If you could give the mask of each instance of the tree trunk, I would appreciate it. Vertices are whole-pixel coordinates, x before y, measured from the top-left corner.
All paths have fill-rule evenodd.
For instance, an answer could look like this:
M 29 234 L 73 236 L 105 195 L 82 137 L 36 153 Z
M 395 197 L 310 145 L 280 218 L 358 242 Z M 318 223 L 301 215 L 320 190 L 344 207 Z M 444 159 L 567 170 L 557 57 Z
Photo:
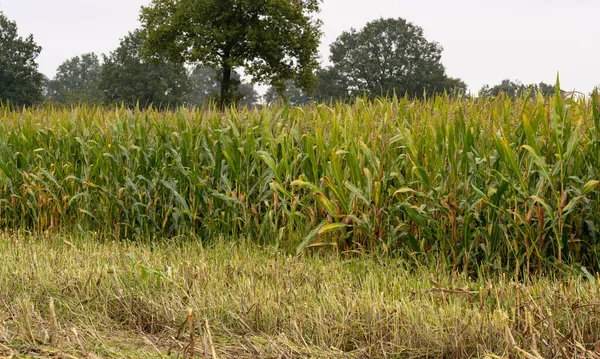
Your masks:
M 232 95 L 231 94 L 231 89 L 232 69 L 229 57 L 227 53 L 223 58 L 222 73 L 221 91 L 220 98 L 220 107 L 225 108 L 231 104 Z

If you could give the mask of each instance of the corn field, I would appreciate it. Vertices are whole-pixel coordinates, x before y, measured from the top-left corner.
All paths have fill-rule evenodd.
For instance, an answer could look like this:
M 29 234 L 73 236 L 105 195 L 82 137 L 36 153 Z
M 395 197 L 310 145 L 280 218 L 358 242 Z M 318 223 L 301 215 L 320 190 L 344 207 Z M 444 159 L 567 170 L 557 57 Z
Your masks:
M 203 238 L 219 235 L 290 245 L 299 252 L 325 247 L 345 251 L 383 251 L 407 254 L 414 259 L 437 258 L 454 268 L 471 269 L 483 264 L 526 272 L 564 263 L 576 263 L 600 270 L 600 116 L 597 94 L 592 99 L 546 98 L 530 94 L 519 98 L 465 99 L 440 96 L 420 101 L 401 98 L 372 101 L 358 99 L 354 104 L 316 105 L 305 107 L 272 107 L 259 109 L 197 110 L 182 108 L 172 111 L 113 109 L 80 106 L 69 109 L 40 108 L 16 111 L 0 106 L 0 228 L 9 231 L 93 231 L 118 238 L 168 238 L 182 235 Z

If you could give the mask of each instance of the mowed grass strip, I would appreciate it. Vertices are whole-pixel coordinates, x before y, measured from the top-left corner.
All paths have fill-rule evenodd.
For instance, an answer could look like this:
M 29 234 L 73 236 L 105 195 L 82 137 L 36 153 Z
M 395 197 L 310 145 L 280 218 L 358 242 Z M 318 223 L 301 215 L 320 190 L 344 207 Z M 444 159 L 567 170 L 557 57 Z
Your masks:
M 69 355 L 76 357 L 158 357 L 261 358 L 410 358 L 553 357 L 560 355 L 568 357 L 597 358 L 600 338 L 600 285 L 597 277 L 572 270 L 554 278 L 541 277 L 518 283 L 503 275 L 475 279 L 445 271 L 442 266 L 416 267 L 397 259 L 368 255 L 353 258 L 329 252 L 317 253 L 311 256 L 293 256 L 272 247 L 258 247 L 254 241 L 215 240 L 204 247 L 200 241 L 183 239 L 168 242 L 140 244 L 67 236 L 1 235 L 0 243 L 0 355 L 28 356 Z

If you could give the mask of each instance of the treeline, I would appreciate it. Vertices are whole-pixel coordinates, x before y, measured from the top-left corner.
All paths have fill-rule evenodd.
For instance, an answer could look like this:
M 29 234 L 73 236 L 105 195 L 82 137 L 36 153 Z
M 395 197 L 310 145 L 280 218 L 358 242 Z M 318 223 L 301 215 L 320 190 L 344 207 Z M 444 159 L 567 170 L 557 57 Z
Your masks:
M 318 9 L 318 1 L 306 1 L 302 7 L 269 7 L 253 1 L 245 2 L 255 5 L 245 8 L 233 1 L 231 7 L 206 7 L 189 9 L 185 0 L 166 12 L 157 0 L 141 10 L 142 28 L 129 33 L 122 39 L 118 48 L 108 54 L 85 53 L 66 60 L 58 68 L 53 78 L 47 78 L 39 72 L 36 60 L 42 50 L 31 35 L 25 38 L 19 36 L 16 24 L 0 12 L 0 100 L 18 106 L 29 106 L 44 102 L 69 105 L 82 103 L 93 104 L 124 104 L 130 107 L 152 105 L 161 108 L 183 105 L 203 106 L 209 103 L 249 105 L 286 101 L 293 105 L 353 99 L 357 96 L 375 97 L 393 95 L 421 98 L 436 93 L 467 94 L 467 86 L 461 79 L 450 77 L 441 62 L 442 46 L 426 39 L 421 28 L 403 19 L 380 19 L 370 22 L 362 30 L 352 29 L 341 34 L 331 45 L 328 67 L 319 65 L 317 50 L 321 34 L 320 22 L 311 17 Z M 480 97 L 495 96 L 502 92 L 514 97 L 531 89 L 547 95 L 553 93 L 553 86 L 543 83 L 531 85 L 506 80 L 495 86 L 484 86 L 479 92 Z M 266 84 L 270 87 L 262 97 L 256 91 L 255 84 Z M 282 4 L 292 4 L 293 0 L 286 0 Z M 200 22 L 204 26 L 189 26 Z

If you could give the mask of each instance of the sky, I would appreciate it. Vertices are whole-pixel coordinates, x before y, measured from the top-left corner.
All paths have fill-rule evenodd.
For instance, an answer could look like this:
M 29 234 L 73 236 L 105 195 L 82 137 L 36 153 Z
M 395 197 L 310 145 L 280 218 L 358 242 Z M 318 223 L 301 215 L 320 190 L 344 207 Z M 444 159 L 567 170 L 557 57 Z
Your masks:
M 475 0 L 411 0 L 323 0 L 319 16 L 323 22 L 323 35 L 320 53 L 324 64 L 328 63 L 329 45 L 343 32 L 351 28 L 360 29 L 368 22 L 383 17 L 401 17 L 423 28 L 427 40 L 438 42 L 444 48 L 442 60 L 449 76 L 462 78 L 475 93 L 485 84 L 495 85 L 508 78 L 526 83 L 553 82 L 559 72 L 563 89 L 588 93 L 600 83 L 600 27 L 596 21 L 600 12 L 600 0 L 505 0 L 501 1 Z M 43 49 L 38 60 L 41 72 L 52 78 L 57 68 L 65 59 L 88 52 L 108 53 L 117 47 L 121 38 L 137 27 L 140 7 L 149 4 L 148 0 L 0 0 L 0 10 L 10 19 L 17 22 L 21 35 L 33 34 L 36 41 Z

